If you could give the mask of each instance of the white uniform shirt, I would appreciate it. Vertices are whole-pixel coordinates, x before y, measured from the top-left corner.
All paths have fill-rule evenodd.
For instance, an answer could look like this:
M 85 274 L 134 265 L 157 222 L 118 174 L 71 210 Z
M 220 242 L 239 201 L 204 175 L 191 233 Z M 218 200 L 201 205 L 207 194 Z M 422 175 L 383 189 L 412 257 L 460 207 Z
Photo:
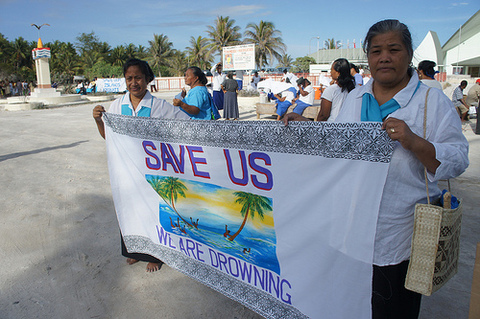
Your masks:
M 423 165 L 411 152 L 404 149 L 397 141 L 394 150 L 389 167 L 380 205 L 376 229 L 374 256 L 373 263 L 380 266 L 398 264 L 410 258 L 411 238 L 413 233 L 414 213 L 415 203 L 421 202 L 426 204 L 426 194 Z M 426 139 L 434 145 L 436 153 L 436 159 L 441 163 L 434 174 L 428 174 L 429 182 L 429 192 L 432 199 L 438 198 L 441 192 L 437 184 L 437 180 L 452 178 L 462 174 L 468 165 L 468 143 L 462 132 L 461 122 L 456 111 L 448 97 L 439 90 L 431 89 L 428 98 Z M 425 98 L 428 86 L 421 84 L 413 96 L 419 80 L 415 72 L 406 87 L 393 97 L 402 107 L 388 116 L 403 120 L 416 135 L 423 137 L 423 129 Z M 362 95 L 367 92 L 372 93 L 373 79 L 365 85 L 357 88 L 348 95 L 336 120 L 338 122 L 358 122 L 361 118 Z
M 122 106 L 128 107 L 131 111 L 133 116 L 138 116 L 138 114 L 142 108 L 151 108 L 150 117 L 155 118 L 180 119 L 190 119 L 190 116 L 188 115 L 179 108 L 174 106 L 163 99 L 159 99 L 151 95 L 148 90 L 145 95 L 138 105 L 135 111 L 130 101 L 130 93 L 128 92 L 122 97 L 115 100 L 110 106 L 108 112 L 116 114 L 122 114 Z
M 308 95 L 304 96 L 303 96 L 300 94 L 299 100 L 309 105 L 313 105 L 315 95 L 314 94 L 314 89 L 312 85 L 309 85 L 306 87 L 302 89 L 308 93 Z
M 443 90 L 441 83 L 433 79 L 423 79 L 420 81 L 430 87 L 436 88 L 440 90 Z
M 292 92 L 288 90 L 281 92 L 281 96 L 282 98 L 285 97 L 285 101 L 287 101 L 291 103 L 292 101 L 295 97 L 293 93 L 294 92 Z
M 218 73 L 216 69 L 216 65 L 214 65 L 211 70 L 212 76 L 213 74 L 212 87 L 213 91 L 221 91 L 221 85 L 225 80 L 227 75 Z
M 343 103 L 349 92 L 346 89 L 342 91 L 342 88 L 336 84 L 331 85 L 325 89 L 321 97 L 322 99 L 326 99 L 332 103 L 331 109 L 330 116 L 327 120 L 327 122 L 334 122 L 339 113 L 342 107 Z

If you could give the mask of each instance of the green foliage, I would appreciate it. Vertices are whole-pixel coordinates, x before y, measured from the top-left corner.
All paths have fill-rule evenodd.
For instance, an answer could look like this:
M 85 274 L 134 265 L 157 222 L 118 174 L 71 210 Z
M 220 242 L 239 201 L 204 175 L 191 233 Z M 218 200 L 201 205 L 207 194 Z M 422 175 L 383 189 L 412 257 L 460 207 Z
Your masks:
M 326 49 L 335 49 L 339 47 L 340 43 L 340 41 L 335 41 L 334 38 L 329 39 L 325 40 L 324 44 Z
M 275 25 L 271 22 L 261 20 L 259 24 L 251 23 L 247 25 L 247 30 L 244 34 L 246 44 L 247 43 L 253 43 L 256 45 L 255 50 L 255 59 L 257 68 L 260 69 L 273 62 L 274 59 L 281 60 L 283 54 L 285 53 L 286 47 L 281 37 L 281 32 L 275 28 Z
M 89 69 L 85 70 L 84 75 L 85 75 L 87 79 L 92 79 L 95 77 L 101 78 L 112 77 L 123 77 L 123 65 L 113 65 L 102 60 L 101 60 L 96 63 Z
M 217 16 L 213 26 L 207 26 L 207 31 L 210 48 L 210 52 L 214 54 L 219 53 L 220 55 L 223 47 L 228 46 L 237 45 L 241 44 L 241 38 L 240 27 L 235 25 L 235 20 L 229 17 Z
M 292 66 L 292 62 L 293 60 L 291 56 L 285 53 L 286 54 L 282 55 L 281 59 L 279 60 L 279 64 L 277 64 L 277 68 L 287 68 Z
M 196 66 L 203 70 L 209 69 L 211 64 L 213 61 L 213 56 L 211 53 L 209 43 L 209 39 L 199 36 L 196 38 L 192 36 L 190 38 L 190 46 L 186 47 L 186 51 L 188 62 L 188 66 Z
M 299 57 L 293 62 L 293 66 L 294 66 L 291 71 L 295 73 L 305 72 L 309 72 L 309 68 L 310 64 L 316 64 L 315 59 L 309 56 L 305 56 L 303 57 Z
M 51 50 L 50 68 L 52 81 L 62 85 L 71 84 L 74 75 L 84 75 L 89 79 L 96 77 L 123 76 L 123 65 L 129 58 L 136 58 L 147 60 L 157 76 L 183 76 L 187 67 L 195 65 L 204 70 L 209 69 L 214 60 L 214 55 L 222 52 L 221 47 L 242 44 L 242 35 L 236 21 L 228 16 L 218 16 L 212 25 L 207 26 L 206 36 L 190 37 L 190 42 L 184 51 L 175 50 L 167 35 L 161 34 L 154 34 L 147 47 L 131 43 L 117 46 L 113 48 L 106 42 L 102 41 L 93 30 L 89 33 L 79 33 L 74 43 L 58 41 L 43 44 Z M 20 36 L 11 42 L 0 33 L 0 80 L 36 80 L 35 67 L 31 52 L 36 46 L 36 42 L 28 42 Z M 247 26 L 247 30 L 244 35 L 246 43 L 256 43 L 256 64 L 260 68 L 277 59 L 283 67 L 291 63 L 291 56 L 284 54 L 286 48 L 281 38 L 281 34 L 271 22 L 260 21 L 259 25 L 251 23 Z
M 154 34 L 154 38 L 153 41 L 149 41 L 150 46 L 149 51 L 149 56 L 147 60 L 154 71 L 155 74 L 159 74 L 159 73 L 163 75 L 161 67 L 170 67 L 170 60 L 173 56 L 174 53 L 173 48 L 173 44 L 169 40 L 168 36 L 161 34 L 160 35 Z

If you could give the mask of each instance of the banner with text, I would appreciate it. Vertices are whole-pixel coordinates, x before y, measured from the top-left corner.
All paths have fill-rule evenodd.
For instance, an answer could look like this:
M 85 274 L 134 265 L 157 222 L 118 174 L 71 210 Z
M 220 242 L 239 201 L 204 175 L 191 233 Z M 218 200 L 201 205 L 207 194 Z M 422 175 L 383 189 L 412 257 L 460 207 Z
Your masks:
M 381 123 L 341 123 L 295 122 L 286 127 L 279 121 L 186 121 L 131 117 L 106 113 L 104 118 L 106 123 L 108 161 L 114 202 L 124 240 L 129 251 L 151 254 L 176 269 L 241 303 L 267 318 L 296 318 L 317 317 L 320 313 L 326 318 L 371 318 L 371 291 L 373 247 L 379 204 L 394 144 L 381 129 Z
M 255 69 L 255 44 L 247 44 L 245 45 L 222 47 L 222 53 L 223 69 L 224 71 L 243 70 L 251 70 Z
M 126 85 L 125 78 L 100 78 L 96 80 L 96 92 L 107 92 L 114 93 L 125 92 L 126 90 Z

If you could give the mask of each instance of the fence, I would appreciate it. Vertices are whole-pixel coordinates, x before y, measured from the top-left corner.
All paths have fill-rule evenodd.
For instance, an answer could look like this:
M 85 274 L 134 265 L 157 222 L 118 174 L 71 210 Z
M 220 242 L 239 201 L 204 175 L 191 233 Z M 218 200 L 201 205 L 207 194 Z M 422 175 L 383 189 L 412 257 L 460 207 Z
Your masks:
M 184 77 L 159 77 L 155 79 L 156 89 L 159 90 L 181 90 L 185 85 Z M 296 76 L 299 77 L 303 77 L 307 79 L 311 82 L 314 87 L 319 85 L 319 75 L 311 75 L 308 73 L 297 73 Z M 269 78 L 275 81 L 281 81 L 283 75 L 272 74 L 267 74 L 264 78 Z M 243 79 L 243 85 L 245 89 L 251 81 L 252 77 L 251 75 L 245 75 Z M 208 82 L 212 82 L 212 76 L 207 76 Z M 329 77 L 329 75 L 326 76 Z

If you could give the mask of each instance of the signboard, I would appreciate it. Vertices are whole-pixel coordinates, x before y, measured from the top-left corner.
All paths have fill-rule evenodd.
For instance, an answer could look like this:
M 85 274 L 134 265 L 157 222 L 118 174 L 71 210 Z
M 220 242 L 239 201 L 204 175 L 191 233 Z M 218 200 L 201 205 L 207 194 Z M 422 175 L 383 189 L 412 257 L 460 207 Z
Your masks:
M 103 92 L 118 93 L 126 91 L 126 87 L 125 78 L 101 78 L 96 80 L 96 92 Z
M 222 55 L 223 69 L 224 71 L 243 70 L 250 70 L 255 69 L 255 44 L 245 44 L 247 45 L 231 46 L 222 48 L 223 56 Z

